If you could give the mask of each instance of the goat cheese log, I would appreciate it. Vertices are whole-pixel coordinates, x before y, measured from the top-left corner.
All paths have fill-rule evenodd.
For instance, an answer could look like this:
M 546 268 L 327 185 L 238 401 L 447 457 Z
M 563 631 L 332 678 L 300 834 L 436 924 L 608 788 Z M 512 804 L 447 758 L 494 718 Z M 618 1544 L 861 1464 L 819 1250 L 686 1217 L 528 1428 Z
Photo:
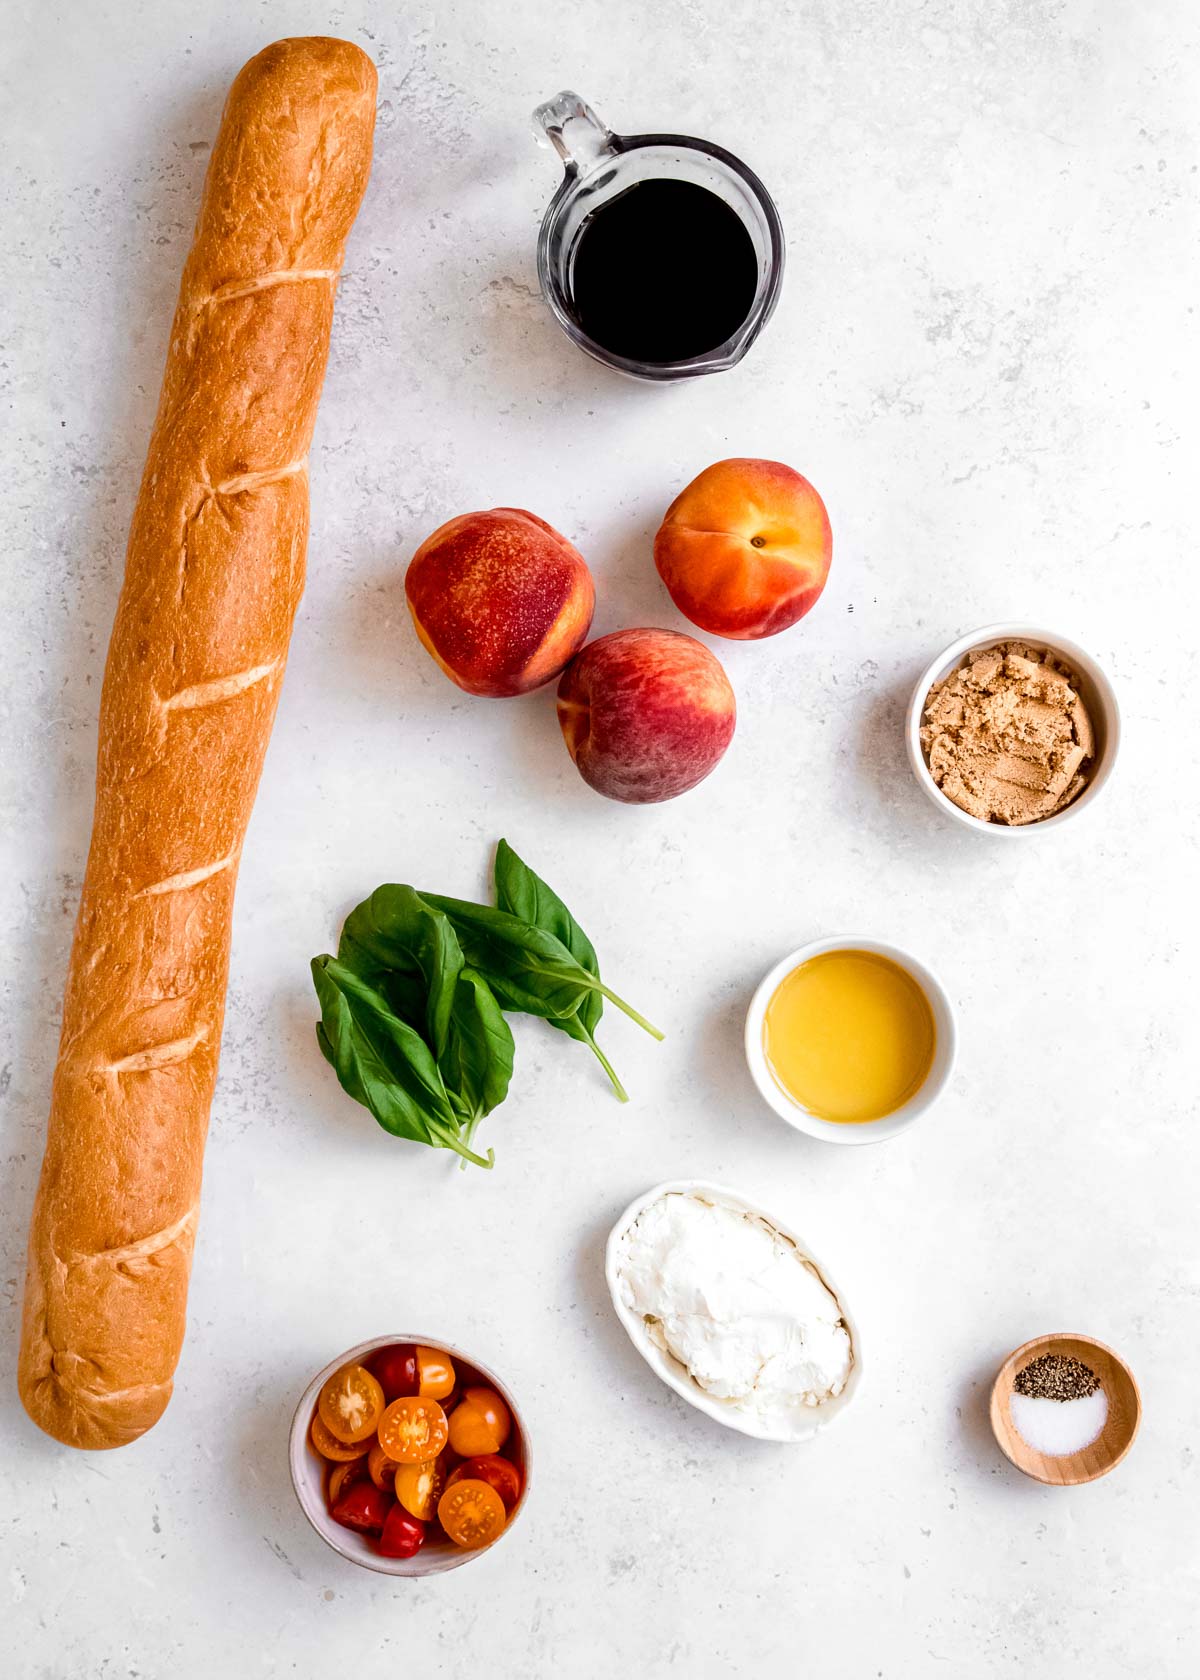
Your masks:
M 243 67 L 226 102 L 172 330 L 164 383 L 136 511 L 102 692 L 94 825 L 68 976 L 44 1163 L 32 1221 L 18 1378 L 23 1405 L 43 1431 L 77 1448 L 102 1449 L 129 1443 L 154 1424 L 167 1404 L 182 1343 L 206 1134 L 222 1028 L 236 871 L 280 690 L 293 618 L 301 595 L 308 521 L 307 458 L 327 356 L 336 282 L 370 168 L 377 78 L 373 64 L 356 46 L 333 38 L 279 40 Z

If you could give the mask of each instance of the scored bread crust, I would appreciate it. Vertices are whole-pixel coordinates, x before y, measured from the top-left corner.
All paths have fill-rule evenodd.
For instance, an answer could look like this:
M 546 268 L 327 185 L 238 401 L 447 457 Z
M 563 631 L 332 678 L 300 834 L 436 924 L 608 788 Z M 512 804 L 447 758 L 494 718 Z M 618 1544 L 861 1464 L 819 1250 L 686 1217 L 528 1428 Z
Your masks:
M 18 1377 L 23 1404 L 39 1427 L 71 1446 L 108 1449 L 136 1439 L 163 1413 L 181 1348 L 207 1126 L 221 1038 L 235 878 L 282 680 L 292 622 L 301 595 L 308 522 L 307 458 L 326 362 L 337 278 L 371 165 L 376 69 L 360 48 L 339 39 L 305 38 L 275 42 L 241 69 L 226 102 L 172 329 L 163 387 L 136 509 L 102 692 L 94 824 L 67 982 L 44 1162 L 32 1220 Z

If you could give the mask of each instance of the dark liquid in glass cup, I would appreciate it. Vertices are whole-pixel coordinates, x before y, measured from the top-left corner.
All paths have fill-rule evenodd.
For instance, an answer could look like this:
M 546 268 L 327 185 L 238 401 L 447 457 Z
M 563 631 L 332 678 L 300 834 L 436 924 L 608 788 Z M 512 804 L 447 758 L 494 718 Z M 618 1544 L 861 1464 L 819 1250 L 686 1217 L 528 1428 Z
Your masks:
M 610 132 L 577 95 L 563 92 L 534 115 L 564 160 L 567 174 L 543 221 L 538 248 L 539 275 L 544 294 L 562 328 L 583 350 L 605 364 L 644 380 L 669 381 L 727 369 L 739 362 L 770 317 L 781 286 L 784 256 L 783 234 L 776 208 L 759 179 L 739 160 L 711 143 L 673 135 L 620 136 Z
M 710 352 L 734 337 L 752 311 L 760 271 L 753 242 L 739 215 L 718 195 L 690 181 L 665 178 L 651 178 L 629 187 L 588 214 L 579 229 L 570 275 L 570 297 L 575 317 L 586 336 L 610 352 L 645 363 L 677 363 Z

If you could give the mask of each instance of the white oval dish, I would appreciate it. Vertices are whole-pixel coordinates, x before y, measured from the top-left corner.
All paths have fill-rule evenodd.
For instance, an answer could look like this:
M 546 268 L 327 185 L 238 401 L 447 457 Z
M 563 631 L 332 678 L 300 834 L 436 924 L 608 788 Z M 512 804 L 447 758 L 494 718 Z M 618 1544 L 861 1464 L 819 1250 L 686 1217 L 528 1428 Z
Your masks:
M 842 1145 L 862 1145 L 891 1138 L 911 1125 L 935 1102 L 951 1078 L 957 1053 L 957 1029 L 950 999 L 939 981 L 926 966 L 898 947 L 874 940 L 850 937 L 834 937 L 813 942 L 786 956 L 769 971 L 754 993 L 747 1013 L 744 1040 L 748 1068 L 760 1094 L 779 1117 L 796 1129 L 821 1140 Z M 768 1004 L 783 980 L 806 961 L 834 950 L 860 950 L 886 957 L 910 974 L 924 992 L 934 1017 L 936 1042 L 933 1061 L 922 1085 L 903 1105 L 881 1119 L 854 1123 L 833 1122 L 813 1115 L 793 1099 L 777 1082 L 768 1063 L 763 1041 L 764 1020 Z
M 1019 623 L 1000 623 L 967 633 L 942 651 L 921 674 L 911 697 L 905 719 L 905 742 L 910 765 L 920 787 L 943 814 L 975 832 L 1010 838 L 1028 836 L 1051 829 L 1081 814 L 1092 805 L 1112 772 L 1120 742 L 1120 714 L 1115 692 L 1107 676 L 1087 652 L 1063 636 Z M 960 666 L 971 652 L 987 650 L 1004 641 L 1019 641 L 1054 654 L 1075 676 L 1092 721 L 1096 747 L 1087 785 L 1073 802 L 1055 814 L 1033 823 L 1015 826 L 986 821 L 962 810 L 941 791 L 930 770 L 920 738 L 925 702 L 931 688 Z
M 843 1296 L 823 1264 L 789 1226 L 733 1190 L 704 1181 L 687 1179 L 661 1183 L 632 1201 L 612 1228 L 606 1247 L 605 1274 L 614 1309 L 635 1348 L 659 1378 L 696 1409 L 732 1429 L 758 1439 L 790 1443 L 807 1440 L 842 1414 L 858 1392 L 862 1376 L 861 1338 Z M 809 1263 L 837 1302 L 851 1342 L 853 1362 L 844 1387 L 839 1395 L 807 1410 L 800 1424 L 786 1433 L 777 1432 L 702 1389 L 683 1365 L 650 1339 L 640 1318 L 622 1301 L 619 1278 L 620 1240 L 644 1210 L 661 1197 L 671 1193 L 687 1194 L 755 1217 L 795 1246 L 800 1256 Z
M 421 1577 L 442 1573 L 469 1563 L 503 1542 L 526 1505 L 532 1467 L 529 1435 L 517 1404 L 507 1386 L 477 1358 L 443 1340 L 423 1334 L 399 1333 L 375 1338 L 346 1350 L 314 1376 L 299 1400 L 290 1429 L 289 1464 L 294 1491 L 306 1518 L 321 1538 L 345 1560 L 392 1577 Z M 520 1447 L 521 1493 L 500 1534 L 487 1546 L 474 1549 L 460 1548 L 449 1542 L 427 1544 L 411 1558 L 389 1558 L 376 1551 L 364 1536 L 333 1521 L 325 1499 L 325 1465 L 307 1441 L 313 1413 L 322 1386 L 342 1365 L 360 1361 L 379 1349 L 396 1343 L 411 1343 L 439 1349 L 456 1361 L 469 1366 L 499 1393 L 509 1408 Z

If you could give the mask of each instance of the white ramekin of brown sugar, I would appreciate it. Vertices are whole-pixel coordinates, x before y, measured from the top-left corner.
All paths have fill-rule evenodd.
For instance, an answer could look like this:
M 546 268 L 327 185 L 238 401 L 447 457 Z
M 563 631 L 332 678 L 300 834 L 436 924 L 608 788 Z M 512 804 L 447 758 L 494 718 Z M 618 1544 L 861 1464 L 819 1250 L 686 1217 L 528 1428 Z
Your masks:
M 1059 634 L 1018 622 L 992 625 L 967 633 L 942 651 L 923 671 L 913 691 L 904 722 L 907 754 L 918 785 L 945 816 L 976 832 L 1005 837 L 1029 835 L 1055 828 L 1091 808 L 1112 772 L 1120 740 L 1120 713 L 1112 684 L 1094 659 L 1075 643 Z M 1066 679 L 1082 707 L 1075 747 L 1090 747 L 1076 767 L 1056 756 L 1054 767 L 1038 765 L 1033 748 L 1030 761 L 1015 766 L 1017 797 L 991 801 L 985 779 L 972 776 L 974 766 L 964 757 L 965 770 L 961 774 L 955 757 L 958 735 L 953 726 L 939 736 L 937 701 L 943 685 L 987 654 L 1009 650 L 1032 664 L 1047 660 L 1049 667 Z M 1060 768 L 1068 786 L 1057 793 L 1055 778 Z M 1046 789 L 1035 785 L 1044 772 Z M 943 719 L 947 710 L 944 700 L 940 709 Z M 1022 797 L 1029 782 L 1029 799 Z

